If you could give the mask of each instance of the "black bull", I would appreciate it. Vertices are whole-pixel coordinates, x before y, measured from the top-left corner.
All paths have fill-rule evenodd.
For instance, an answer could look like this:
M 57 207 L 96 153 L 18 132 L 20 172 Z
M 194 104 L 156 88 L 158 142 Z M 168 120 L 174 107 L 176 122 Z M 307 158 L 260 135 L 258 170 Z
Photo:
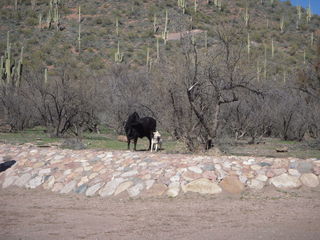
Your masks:
M 140 118 L 138 114 L 135 111 L 134 113 L 130 115 L 125 125 L 125 130 L 127 138 L 128 148 L 129 150 L 130 148 L 130 141 L 134 139 L 134 150 L 136 150 L 136 146 L 138 138 L 140 138 L 147 137 L 149 141 L 149 146 L 148 150 L 152 149 L 151 148 L 151 140 L 153 136 L 153 132 L 157 131 L 156 130 L 156 121 L 154 118 L 150 117 L 146 117 Z

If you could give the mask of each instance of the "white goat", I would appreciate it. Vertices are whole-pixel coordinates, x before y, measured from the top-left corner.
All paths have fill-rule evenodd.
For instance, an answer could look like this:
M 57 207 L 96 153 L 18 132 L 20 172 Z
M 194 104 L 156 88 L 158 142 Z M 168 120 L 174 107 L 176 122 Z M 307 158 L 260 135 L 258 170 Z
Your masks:
M 158 151 L 158 149 L 160 150 L 162 146 L 162 142 L 161 135 L 158 131 L 154 132 L 153 133 L 153 138 L 151 140 L 151 147 L 150 151 L 152 152 L 153 149 L 155 149 L 155 151 Z

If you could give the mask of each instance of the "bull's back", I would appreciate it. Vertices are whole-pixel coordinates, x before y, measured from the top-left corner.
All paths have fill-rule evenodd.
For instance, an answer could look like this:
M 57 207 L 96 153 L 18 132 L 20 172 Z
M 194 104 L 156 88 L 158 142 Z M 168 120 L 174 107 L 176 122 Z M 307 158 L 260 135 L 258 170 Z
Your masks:
M 156 129 L 156 120 L 154 118 L 150 117 L 143 117 L 145 118 L 141 118 L 140 121 L 143 127 L 145 133 L 148 134 L 151 132 L 154 132 Z

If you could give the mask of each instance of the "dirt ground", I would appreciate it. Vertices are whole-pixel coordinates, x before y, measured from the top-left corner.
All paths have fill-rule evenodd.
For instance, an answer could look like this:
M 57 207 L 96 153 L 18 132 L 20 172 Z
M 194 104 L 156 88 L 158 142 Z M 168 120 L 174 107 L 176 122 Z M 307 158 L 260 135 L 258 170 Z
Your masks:
M 304 189 L 288 192 L 266 188 L 263 193 L 245 193 L 237 196 L 222 194 L 215 196 L 185 195 L 175 199 L 164 198 L 132 199 L 127 198 L 109 199 L 97 197 L 89 198 L 76 194 L 62 195 L 44 191 L 40 189 L 32 190 L 27 190 L 19 188 L 0 189 L 0 240 L 73 239 L 118 239 L 138 240 L 145 239 L 159 240 L 174 239 L 218 239 L 267 239 L 284 240 L 288 239 L 320 240 L 320 189 Z

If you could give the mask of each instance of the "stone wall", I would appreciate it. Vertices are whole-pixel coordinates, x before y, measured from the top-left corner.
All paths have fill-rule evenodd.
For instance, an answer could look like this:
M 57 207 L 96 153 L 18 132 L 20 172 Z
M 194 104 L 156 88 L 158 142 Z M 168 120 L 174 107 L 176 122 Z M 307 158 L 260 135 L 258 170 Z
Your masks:
M 54 147 L 46 148 L 40 148 L 27 144 L 21 146 L 0 144 L 0 161 L 16 160 L 16 164 L 9 169 L 0 173 L 0 186 L 4 188 L 15 186 L 26 188 L 42 188 L 46 190 L 64 194 L 73 192 L 90 196 L 99 196 L 104 197 L 121 196 L 136 197 L 163 196 L 174 197 L 190 192 L 202 194 L 218 194 L 225 191 L 231 193 L 238 194 L 244 191 L 262 191 L 265 186 L 271 186 L 281 189 L 302 188 L 300 187 L 314 188 L 319 186 L 320 164 L 320 159 L 275 158 L 224 156 L 219 157 L 176 154 L 167 154 L 143 152 L 80 150 L 80 151 L 60 149 Z

